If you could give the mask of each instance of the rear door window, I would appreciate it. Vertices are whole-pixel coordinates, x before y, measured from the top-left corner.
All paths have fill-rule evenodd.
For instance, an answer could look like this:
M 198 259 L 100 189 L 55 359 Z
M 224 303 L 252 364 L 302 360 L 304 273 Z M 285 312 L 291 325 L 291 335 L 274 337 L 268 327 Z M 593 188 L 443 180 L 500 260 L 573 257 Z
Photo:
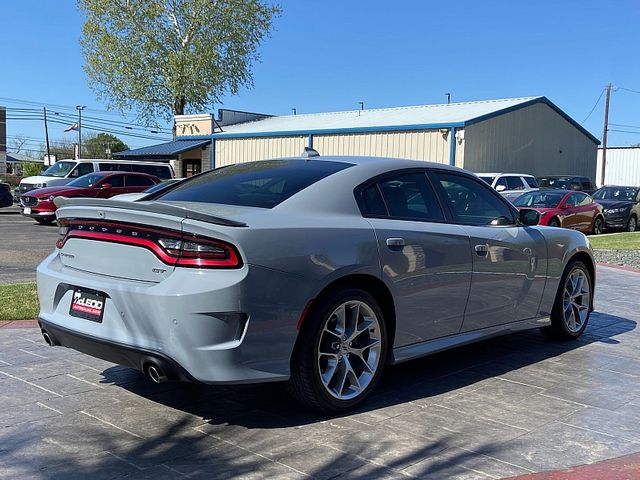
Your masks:
M 99 163 L 100 171 L 131 171 L 131 165 L 123 163 L 108 163 L 104 162 L 106 163 Z
M 507 176 L 506 178 L 505 176 L 507 183 L 507 189 L 510 190 L 522 190 L 525 188 L 520 177 L 516 176 Z
M 367 188 L 363 192 L 365 205 L 383 214 L 388 213 L 389 218 L 409 220 L 438 221 L 444 221 L 444 216 L 436 196 L 424 172 L 415 173 L 402 173 L 383 178 L 377 184 Z M 384 203 L 380 205 L 380 196 Z
M 526 177 L 522 177 L 529 186 L 531 188 L 539 188 L 539 186 L 535 178 L 531 176 L 524 176 Z
M 125 177 L 126 187 L 142 187 L 154 185 L 154 182 L 149 178 L 144 176 L 136 175 L 127 175 Z
M 112 175 L 107 177 L 103 183 L 104 184 L 109 184 L 114 188 L 124 187 L 124 176 L 122 175 Z
M 155 176 L 161 179 L 168 179 L 172 178 L 172 173 L 171 169 L 169 165 L 160 165 L 138 164 L 131 164 L 131 171 L 142 173 L 144 173 Z

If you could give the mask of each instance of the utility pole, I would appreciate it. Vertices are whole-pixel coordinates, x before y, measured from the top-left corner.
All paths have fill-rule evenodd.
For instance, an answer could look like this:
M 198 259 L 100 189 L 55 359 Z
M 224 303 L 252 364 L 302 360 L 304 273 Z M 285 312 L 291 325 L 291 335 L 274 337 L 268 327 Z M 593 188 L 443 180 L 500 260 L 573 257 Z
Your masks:
M 76 108 L 78 111 L 78 160 L 82 155 L 81 151 L 82 145 L 81 129 L 82 119 L 82 111 L 87 107 L 82 105 L 77 105 Z
M 611 90 L 612 84 L 609 82 L 607 86 L 606 93 L 605 105 L 604 120 L 604 126 L 602 148 L 602 154 L 601 177 L 601 186 L 605 185 L 606 162 L 607 144 L 608 120 Z
M 47 118 L 47 114 L 46 107 L 43 107 L 44 115 L 44 120 L 45 134 L 47 153 L 47 163 L 44 164 L 46 165 L 50 164 L 50 158 L 51 160 L 50 153 L 50 148 L 48 132 Z

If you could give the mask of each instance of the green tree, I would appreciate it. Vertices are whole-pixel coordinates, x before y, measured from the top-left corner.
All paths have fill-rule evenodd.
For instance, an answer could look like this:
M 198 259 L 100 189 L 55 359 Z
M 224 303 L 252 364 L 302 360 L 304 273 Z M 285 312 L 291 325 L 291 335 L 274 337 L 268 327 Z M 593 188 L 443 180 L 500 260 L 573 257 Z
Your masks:
M 259 0 L 78 0 L 79 7 L 87 17 L 82 30 L 81 44 L 85 61 L 84 67 L 91 87 L 111 108 L 136 110 L 140 119 L 148 124 L 156 124 L 158 117 L 170 120 L 172 115 L 202 111 L 228 93 L 237 94 L 242 87 L 251 87 L 253 83 L 251 67 L 259 58 L 257 50 L 262 40 L 270 34 L 274 17 L 280 14 L 280 7 Z
M 56 156 L 57 160 L 68 159 L 74 159 L 74 142 L 66 139 L 61 140 L 52 140 L 50 143 L 50 154 Z M 44 158 L 47 153 L 46 145 L 43 143 L 40 147 L 40 158 Z
M 34 162 L 21 162 L 22 169 L 22 173 L 23 177 L 35 176 L 39 175 L 43 168 L 43 164 Z
M 117 137 L 113 135 L 105 133 L 98 133 L 100 134 L 83 139 L 82 147 L 83 147 L 82 157 L 87 158 L 108 158 L 107 149 L 112 153 L 130 149 L 129 146 Z

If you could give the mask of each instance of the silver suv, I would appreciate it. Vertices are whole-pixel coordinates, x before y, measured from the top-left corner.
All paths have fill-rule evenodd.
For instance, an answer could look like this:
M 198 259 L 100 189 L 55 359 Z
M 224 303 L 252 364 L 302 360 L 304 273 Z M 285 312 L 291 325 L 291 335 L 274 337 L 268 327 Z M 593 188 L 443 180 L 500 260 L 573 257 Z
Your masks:
M 511 202 L 527 191 L 538 190 L 539 186 L 534 176 L 528 174 L 506 173 L 479 173 L 476 175 L 490 185 L 504 197 Z

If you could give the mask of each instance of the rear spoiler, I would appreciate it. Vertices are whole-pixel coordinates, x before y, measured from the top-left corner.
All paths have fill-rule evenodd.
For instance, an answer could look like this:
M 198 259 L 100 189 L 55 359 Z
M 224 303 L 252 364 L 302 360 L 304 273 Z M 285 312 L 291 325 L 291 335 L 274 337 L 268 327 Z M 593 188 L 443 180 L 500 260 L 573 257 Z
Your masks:
M 75 207 L 89 206 L 149 212 L 181 217 L 201 221 L 208 223 L 232 227 L 247 227 L 247 224 L 229 219 L 199 212 L 161 202 L 134 202 L 105 199 L 83 198 L 68 198 L 60 196 L 53 199 L 55 205 L 59 208 L 68 206 Z

